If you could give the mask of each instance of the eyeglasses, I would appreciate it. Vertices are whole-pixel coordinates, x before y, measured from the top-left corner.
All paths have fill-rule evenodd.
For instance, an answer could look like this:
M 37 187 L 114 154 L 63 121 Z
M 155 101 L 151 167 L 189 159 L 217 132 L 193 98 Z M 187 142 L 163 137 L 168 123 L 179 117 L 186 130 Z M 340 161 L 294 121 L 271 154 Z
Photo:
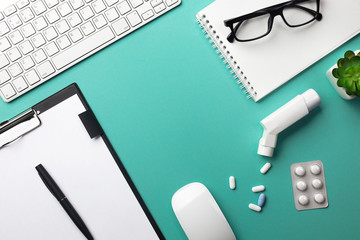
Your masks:
M 322 15 L 319 11 L 320 5 L 320 0 L 293 0 L 264 8 L 248 14 L 224 21 L 225 26 L 231 28 L 231 33 L 227 36 L 228 41 L 232 43 L 235 39 L 240 42 L 244 42 L 256 40 L 269 34 L 272 28 L 274 18 L 279 14 L 288 27 L 299 27 L 310 23 L 316 20 L 320 21 L 322 19 Z

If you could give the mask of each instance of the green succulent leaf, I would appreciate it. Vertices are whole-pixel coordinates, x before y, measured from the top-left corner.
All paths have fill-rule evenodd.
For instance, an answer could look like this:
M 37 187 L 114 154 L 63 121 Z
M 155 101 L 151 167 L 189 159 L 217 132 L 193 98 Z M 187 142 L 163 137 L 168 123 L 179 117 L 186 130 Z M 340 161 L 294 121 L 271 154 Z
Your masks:
M 352 79 L 353 78 L 344 78 L 345 84 L 345 86 L 347 89 L 352 87 L 353 85 L 354 84 L 355 84 Z
M 337 85 L 340 87 L 345 87 L 345 82 L 344 78 L 339 78 L 337 82 Z
M 345 68 L 349 68 L 347 67 L 352 66 L 350 64 L 350 60 L 348 58 L 344 58 L 340 61 L 341 67 Z
M 346 88 L 346 92 L 348 95 L 352 95 L 351 89 L 350 88 Z
M 350 59 L 355 56 L 354 52 L 350 50 L 348 50 L 344 55 L 344 57 Z
M 332 75 L 336 78 L 338 79 L 339 78 L 339 74 L 337 73 L 337 69 L 339 68 L 334 68 L 332 71 Z
M 337 72 L 340 77 L 344 74 L 345 70 L 344 68 L 340 67 L 337 69 Z
M 340 58 L 339 60 L 338 58 L 337 65 L 338 67 L 342 67 L 341 63 L 344 58 Z
M 357 66 L 360 66 L 360 57 L 356 56 L 352 57 L 349 61 L 350 66 L 355 66 L 353 67 Z

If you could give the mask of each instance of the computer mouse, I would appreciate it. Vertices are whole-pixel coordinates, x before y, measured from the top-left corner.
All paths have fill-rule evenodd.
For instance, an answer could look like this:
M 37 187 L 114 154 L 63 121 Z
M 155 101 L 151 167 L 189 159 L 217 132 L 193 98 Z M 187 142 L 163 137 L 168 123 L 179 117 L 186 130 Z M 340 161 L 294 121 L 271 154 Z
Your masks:
M 236 240 L 235 236 L 231 228 L 221 210 L 209 190 L 202 184 L 198 182 L 194 182 L 184 186 L 175 193 L 172 198 L 172 208 L 178 220 L 189 240 Z

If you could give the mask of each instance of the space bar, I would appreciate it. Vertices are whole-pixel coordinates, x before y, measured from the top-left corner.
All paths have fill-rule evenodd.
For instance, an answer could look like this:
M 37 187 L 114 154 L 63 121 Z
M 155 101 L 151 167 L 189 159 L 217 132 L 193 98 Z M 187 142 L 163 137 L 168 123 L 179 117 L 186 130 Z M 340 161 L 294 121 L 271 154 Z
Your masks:
M 111 27 L 107 27 L 88 37 L 87 37 L 81 42 L 76 45 L 75 45 L 70 48 L 63 51 L 63 52 L 56 56 L 52 59 L 55 66 L 58 70 L 68 65 L 78 59 L 89 53 L 95 49 L 101 46 L 112 39 L 116 37 L 110 28 Z

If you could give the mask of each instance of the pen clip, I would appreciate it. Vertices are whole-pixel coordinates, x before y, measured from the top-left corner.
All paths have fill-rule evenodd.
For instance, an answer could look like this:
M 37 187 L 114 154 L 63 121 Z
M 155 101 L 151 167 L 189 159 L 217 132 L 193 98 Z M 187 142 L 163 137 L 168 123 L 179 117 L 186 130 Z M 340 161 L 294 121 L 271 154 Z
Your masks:
M 41 125 L 41 122 L 38 116 L 38 115 L 34 109 L 31 108 L 11 119 L 0 124 L 0 149 L 14 142 L 29 132 L 33 130 Z

